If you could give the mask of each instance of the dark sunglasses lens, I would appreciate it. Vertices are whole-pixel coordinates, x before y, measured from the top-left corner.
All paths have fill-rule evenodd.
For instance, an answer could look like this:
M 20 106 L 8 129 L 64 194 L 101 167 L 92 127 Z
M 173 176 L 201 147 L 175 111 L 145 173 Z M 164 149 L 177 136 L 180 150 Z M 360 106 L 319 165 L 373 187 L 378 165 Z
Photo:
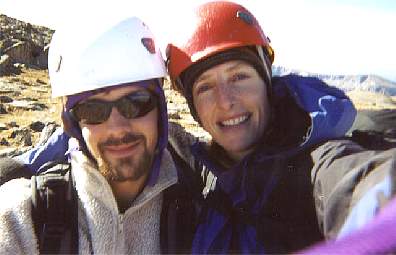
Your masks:
M 117 108 L 124 117 L 129 119 L 141 117 L 145 115 L 156 107 L 157 102 L 156 97 L 149 92 L 145 91 L 138 91 L 127 96 L 118 101 Z
M 111 113 L 113 106 L 116 106 L 119 113 L 123 115 L 125 118 L 129 119 L 141 117 L 145 115 L 156 107 L 157 103 L 157 99 L 154 95 L 147 91 L 142 90 L 130 94 L 116 101 L 112 102 L 108 102 L 96 100 L 91 100 L 78 105 L 72 109 L 72 113 L 76 119 L 76 120 L 86 124 L 100 124 L 106 121 L 109 117 Z
M 111 106 L 109 106 L 105 103 L 100 101 L 90 101 L 78 105 L 74 108 L 72 113 L 76 118 L 79 121 L 86 124 L 99 124 L 107 120 L 111 112 Z

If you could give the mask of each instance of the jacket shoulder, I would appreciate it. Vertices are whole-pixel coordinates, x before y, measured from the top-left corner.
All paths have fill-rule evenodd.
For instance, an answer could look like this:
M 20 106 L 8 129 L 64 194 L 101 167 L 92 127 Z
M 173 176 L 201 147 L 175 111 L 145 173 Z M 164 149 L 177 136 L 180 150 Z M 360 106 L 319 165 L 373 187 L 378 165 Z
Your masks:
M 31 216 L 31 197 L 30 180 L 22 178 L 11 180 L 0 187 L 0 236 L 0 254 L 38 254 L 37 247 L 37 240 L 34 233 L 33 224 Z
M 12 179 L 0 186 L 0 202 L 1 200 L 0 207 L 2 212 L 5 210 L 16 210 L 28 201 L 30 202 L 31 195 L 30 180 L 31 179 L 22 178 Z
M 27 167 L 19 160 L 15 158 L 9 157 L 4 157 L 0 158 L 0 186 L 10 180 L 18 178 L 29 178 L 33 175 Z

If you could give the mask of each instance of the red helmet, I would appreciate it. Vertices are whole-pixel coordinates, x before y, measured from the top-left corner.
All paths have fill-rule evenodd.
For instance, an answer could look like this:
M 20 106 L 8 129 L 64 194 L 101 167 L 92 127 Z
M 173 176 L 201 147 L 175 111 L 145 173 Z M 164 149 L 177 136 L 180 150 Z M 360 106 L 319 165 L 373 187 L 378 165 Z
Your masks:
M 167 48 L 167 65 L 169 74 L 173 85 L 177 90 L 181 91 L 180 85 L 176 81 L 180 74 L 193 64 L 214 54 L 233 48 L 247 46 L 261 46 L 271 62 L 272 63 L 274 59 L 274 52 L 269 44 L 269 40 L 262 30 L 258 22 L 251 12 L 237 3 L 219 1 L 202 4 L 195 12 L 197 21 L 194 29 L 187 31 L 182 35 L 182 39 L 177 42 L 170 43 Z

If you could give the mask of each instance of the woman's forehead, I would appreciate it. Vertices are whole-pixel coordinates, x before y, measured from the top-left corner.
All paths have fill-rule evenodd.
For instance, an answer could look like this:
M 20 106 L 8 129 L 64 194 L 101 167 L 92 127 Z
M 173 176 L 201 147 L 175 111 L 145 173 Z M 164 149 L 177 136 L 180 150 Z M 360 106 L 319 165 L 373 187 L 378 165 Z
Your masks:
M 206 70 L 200 75 L 198 77 L 195 82 L 196 83 L 211 76 L 211 75 L 215 74 L 220 71 L 220 72 L 225 73 L 230 73 L 237 70 L 244 69 L 254 69 L 253 65 L 243 60 L 229 60 L 214 66 Z

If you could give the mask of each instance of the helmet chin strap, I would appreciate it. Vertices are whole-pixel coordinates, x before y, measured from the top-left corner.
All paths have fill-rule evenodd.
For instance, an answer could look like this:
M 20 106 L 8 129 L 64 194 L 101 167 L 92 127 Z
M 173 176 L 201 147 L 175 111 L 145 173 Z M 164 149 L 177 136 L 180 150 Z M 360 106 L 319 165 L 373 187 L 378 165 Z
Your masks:
M 271 80 L 272 75 L 272 71 L 270 69 L 269 71 L 268 63 L 264 55 L 264 51 L 262 46 L 260 45 L 256 45 L 256 49 L 260 58 L 263 63 L 264 67 L 264 69 L 269 80 Z

